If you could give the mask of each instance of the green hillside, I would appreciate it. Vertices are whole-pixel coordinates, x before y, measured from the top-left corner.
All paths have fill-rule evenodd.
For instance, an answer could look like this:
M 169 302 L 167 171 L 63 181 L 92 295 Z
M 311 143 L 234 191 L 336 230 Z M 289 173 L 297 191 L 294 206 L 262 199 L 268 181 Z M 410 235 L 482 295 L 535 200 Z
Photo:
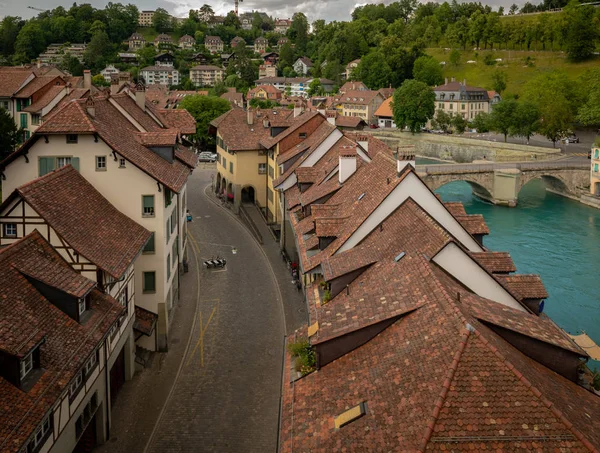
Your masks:
M 537 51 L 495 51 L 491 52 L 494 59 L 501 57 L 503 61 L 492 66 L 484 65 L 484 56 L 491 51 L 483 51 L 475 52 L 471 50 L 461 52 L 460 62 L 456 67 L 449 62 L 450 51 L 439 48 L 430 48 L 425 51 L 440 61 L 446 61 L 444 68 L 444 76 L 449 78 L 455 77 L 459 82 L 466 78 L 468 84 L 491 89 L 491 75 L 497 68 L 504 71 L 508 74 L 507 88 L 505 93 L 520 94 L 528 81 L 543 72 L 554 70 L 563 70 L 569 78 L 575 79 L 587 69 L 597 67 L 600 63 L 600 57 L 596 56 L 592 59 L 581 63 L 572 63 L 566 60 L 566 56 L 563 52 Z M 533 65 L 529 66 L 524 62 L 528 56 L 532 59 Z M 467 60 L 475 60 L 477 64 L 467 64 Z

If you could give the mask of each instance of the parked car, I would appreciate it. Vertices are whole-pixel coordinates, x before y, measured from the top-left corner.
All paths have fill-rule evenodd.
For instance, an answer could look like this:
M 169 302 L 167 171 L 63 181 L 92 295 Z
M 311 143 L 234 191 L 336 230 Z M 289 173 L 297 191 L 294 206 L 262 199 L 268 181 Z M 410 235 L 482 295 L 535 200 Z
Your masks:
M 202 152 L 198 154 L 199 160 L 199 162 L 216 162 L 217 157 L 217 153 L 206 152 Z
M 580 141 L 578 137 L 574 135 L 571 135 L 563 139 L 563 142 L 568 144 L 571 143 L 579 143 Z

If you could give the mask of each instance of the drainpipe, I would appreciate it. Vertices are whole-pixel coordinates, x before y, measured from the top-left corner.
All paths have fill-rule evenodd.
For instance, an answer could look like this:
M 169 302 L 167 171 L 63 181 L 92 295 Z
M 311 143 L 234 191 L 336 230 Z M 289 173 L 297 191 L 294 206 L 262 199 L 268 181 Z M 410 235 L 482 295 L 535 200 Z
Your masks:
M 109 353 L 108 340 L 108 336 L 105 342 L 105 380 L 106 410 L 106 441 L 108 441 L 110 437 L 110 410 L 111 410 L 110 406 L 109 381 L 108 358 L 109 360 L 108 351 Z

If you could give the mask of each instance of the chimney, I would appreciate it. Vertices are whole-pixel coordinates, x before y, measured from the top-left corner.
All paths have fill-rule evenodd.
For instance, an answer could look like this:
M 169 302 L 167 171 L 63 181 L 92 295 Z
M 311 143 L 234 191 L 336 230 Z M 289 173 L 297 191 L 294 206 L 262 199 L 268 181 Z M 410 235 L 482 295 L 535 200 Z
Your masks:
M 248 125 L 253 125 L 254 123 L 254 113 L 248 102 L 247 109 L 247 121 Z
M 329 123 L 335 126 L 336 122 L 336 112 L 327 112 L 326 114 L 327 120 Z
M 92 85 L 92 81 L 91 72 L 90 70 L 84 70 L 83 75 L 83 88 L 90 89 Z
M 136 104 L 144 111 L 146 110 L 145 101 L 146 97 L 145 92 L 145 86 L 140 81 L 136 86 L 135 92 L 135 96 Z
M 456 81 L 454 76 L 453 78 L 452 76 L 451 81 L 451 82 L 455 82 Z
M 448 84 L 448 79 L 446 76 L 445 80 L 445 84 Z
M 38 69 L 41 68 L 41 59 L 38 58 L 37 61 L 37 67 Z
M 366 135 L 359 135 L 357 139 L 358 144 L 368 153 L 368 136 Z
M 467 85 L 466 80 L 466 78 L 464 78 L 463 81 L 463 86 L 466 86 Z
M 111 77 L 111 82 L 110 89 L 111 95 L 115 95 L 119 92 L 120 86 L 119 80 L 118 76 L 113 74 Z
M 414 146 L 405 146 L 401 147 L 398 147 L 395 155 L 397 162 L 397 174 L 399 177 L 406 167 L 410 165 L 414 170 L 416 167 L 416 162 L 414 152 Z
M 303 111 L 301 102 L 297 100 L 294 104 L 294 118 L 295 118 L 301 115 Z
M 357 152 L 355 146 L 343 146 L 339 154 L 339 172 L 338 170 L 339 183 L 342 184 L 343 183 L 354 174 L 357 168 Z

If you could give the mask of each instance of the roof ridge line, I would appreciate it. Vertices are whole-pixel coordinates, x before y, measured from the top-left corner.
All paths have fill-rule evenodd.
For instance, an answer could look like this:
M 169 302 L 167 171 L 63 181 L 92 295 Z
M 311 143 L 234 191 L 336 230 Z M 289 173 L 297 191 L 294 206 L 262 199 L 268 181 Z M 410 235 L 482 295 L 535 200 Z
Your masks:
M 91 121 L 86 111 L 83 110 L 82 106 L 82 102 L 76 102 L 77 107 L 87 123 L 96 133 L 98 132 L 96 128 Z M 82 100 L 77 100 L 80 101 Z
M 455 353 L 453 360 L 450 366 L 440 392 L 434 403 L 434 409 L 422 440 L 421 445 L 418 450 L 423 453 L 425 452 L 428 444 L 433 434 L 434 428 L 442 408 L 444 402 L 448 394 L 463 353 L 466 348 L 467 343 L 470 337 L 471 331 L 465 327 L 458 349 Z
M 24 240 L 30 237 L 39 235 L 39 236 L 43 238 L 43 237 L 40 232 L 36 228 L 30 233 L 25 236 L 14 242 L 5 246 L 0 247 L 0 256 L 5 252 L 19 245 L 23 244 Z
M 527 379 L 509 360 L 505 358 L 503 354 L 494 346 L 476 329 L 472 331 L 492 353 L 497 356 L 517 378 L 521 382 L 526 386 L 528 390 L 542 402 L 544 406 L 550 410 L 568 430 L 572 432 L 575 437 L 587 448 L 592 452 L 599 452 L 585 437 L 580 431 L 575 428 L 573 424 L 566 417 L 551 401 L 546 398 L 538 388 L 534 386 L 532 382 Z

